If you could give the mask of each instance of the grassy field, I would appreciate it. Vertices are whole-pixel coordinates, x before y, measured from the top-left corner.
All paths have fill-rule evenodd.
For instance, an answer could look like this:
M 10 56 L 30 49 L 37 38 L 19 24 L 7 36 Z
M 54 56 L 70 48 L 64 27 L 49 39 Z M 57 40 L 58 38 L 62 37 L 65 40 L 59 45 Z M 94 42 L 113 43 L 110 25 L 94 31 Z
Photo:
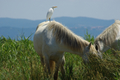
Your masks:
M 53 80 L 53 78 L 47 78 L 47 74 L 43 71 L 43 68 L 40 62 L 40 58 L 35 51 L 33 46 L 33 42 L 27 38 L 23 37 L 19 40 L 13 40 L 10 38 L 6 38 L 2 36 L 0 38 L 0 80 Z M 65 66 L 66 73 L 65 76 L 65 80 L 120 80 L 120 57 L 118 56 L 113 56 L 113 55 L 109 49 L 107 52 L 103 54 L 103 59 L 101 60 L 95 57 L 90 56 L 90 63 L 85 65 L 82 60 L 82 58 L 76 55 L 69 53 L 66 52 L 65 55 L 66 62 L 64 66 Z M 94 37 L 90 35 L 87 33 L 84 38 L 89 41 L 94 42 Z M 59 79 L 57 80 L 63 80 L 61 73 L 59 71 Z

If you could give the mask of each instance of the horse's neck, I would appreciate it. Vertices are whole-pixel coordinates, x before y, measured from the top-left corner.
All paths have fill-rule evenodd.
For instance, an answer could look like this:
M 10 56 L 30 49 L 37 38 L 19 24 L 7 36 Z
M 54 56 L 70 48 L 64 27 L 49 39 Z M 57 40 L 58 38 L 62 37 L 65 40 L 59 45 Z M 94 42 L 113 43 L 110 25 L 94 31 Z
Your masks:
M 120 40 L 120 24 L 118 24 L 118 29 L 119 29 L 118 33 L 116 37 L 116 40 Z
M 78 55 L 82 57 L 83 53 L 83 52 L 76 51 L 72 50 L 69 48 L 64 48 L 64 52 L 68 52 L 73 54 Z
M 84 45 L 81 50 L 81 48 L 77 48 L 80 50 L 75 49 L 77 50 L 73 50 L 71 46 L 71 49 L 69 45 L 69 48 L 68 46 L 64 44 L 59 44 L 63 46 L 60 47 L 62 48 L 64 52 L 68 52 L 81 56 L 84 54 L 84 50 L 87 46 L 88 44 L 89 46 L 89 42 L 85 41 L 85 42 L 87 45 L 86 46 Z

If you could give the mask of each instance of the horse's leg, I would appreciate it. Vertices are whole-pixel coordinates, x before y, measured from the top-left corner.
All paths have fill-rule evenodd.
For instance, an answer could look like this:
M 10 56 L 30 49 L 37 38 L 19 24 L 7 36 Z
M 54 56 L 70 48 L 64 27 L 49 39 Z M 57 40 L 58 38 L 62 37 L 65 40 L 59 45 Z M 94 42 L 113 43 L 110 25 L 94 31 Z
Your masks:
M 40 56 L 41 63 L 44 67 L 44 60 L 43 56 Z
M 50 70 L 50 66 L 49 59 L 48 57 L 45 57 L 45 65 L 46 71 L 50 74 L 51 74 Z
M 51 74 L 50 69 L 49 56 L 46 54 L 50 54 L 49 53 L 47 49 L 43 47 L 42 49 L 43 57 L 44 64 L 46 69 L 49 74 Z
M 57 80 L 58 79 L 58 75 L 59 67 L 61 67 L 63 76 L 65 73 L 64 68 L 63 64 L 64 66 L 64 55 L 61 59 L 60 57 L 58 61 L 54 61 L 56 62 L 56 66 L 54 76 L 54 80 Z
M 57 80 L 58 78 L 58 72 L 60 64 L 60 62 L 58 61 L 56 61 L 56 66 L 54 76 L 54 80 Z
M 119 50 L 118 45 L 118 41 L 116 41 L 116 42 L 112 44 L 111 49 L 112 52 L 115 57 L 117 54 L 118 48 Z
M 63 55 L 61 67 L 61 71 L 63 79 L 64 79 L 65 71 L 64 65 L 65 63 L 65 57 Z
M 42 56 L 40 56 L 41 63 L 43 66 L 44 71 L 47 72 L 47 70 L 45 62 L 45 58 Z
M 119 54 L 120 52 L 119 53 L 120 50 L 120 40 L 117 40 L 112 44 L 111 49 L 111 50 L 114 56 L 119 56 L 118 52 Z

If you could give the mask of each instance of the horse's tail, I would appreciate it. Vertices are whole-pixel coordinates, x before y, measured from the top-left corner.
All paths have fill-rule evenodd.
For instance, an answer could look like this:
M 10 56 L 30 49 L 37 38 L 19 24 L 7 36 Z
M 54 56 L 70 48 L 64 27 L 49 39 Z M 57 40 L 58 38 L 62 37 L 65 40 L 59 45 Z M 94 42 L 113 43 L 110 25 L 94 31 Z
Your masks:
M 55 61 L 50 60 L 50 68 L 52 75 L 54 73 L 55 67 Z

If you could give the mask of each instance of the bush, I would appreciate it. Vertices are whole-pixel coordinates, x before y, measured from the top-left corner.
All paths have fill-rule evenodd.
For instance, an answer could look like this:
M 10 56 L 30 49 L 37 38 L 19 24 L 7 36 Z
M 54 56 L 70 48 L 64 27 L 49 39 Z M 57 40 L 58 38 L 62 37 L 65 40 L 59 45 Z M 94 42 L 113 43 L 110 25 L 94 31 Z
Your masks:
M 24 37 L 17 41 L 10 38 L 6 38 L 2 36 L 1 38 L 0 36 L 0 80 L 20 80 L 18 79 L 25 80 L 43 80 L 54 79 L 50 77 L 48 78 L 47 79 L 47 74 L 44 72 L 43 67 L 40 62 L 40 58 L 36 52 L 35 51 L 33 46 L 33 42 L 27 38 L 27 39 Z M 105 53 L 107 54 L 103 54 L 103 58 L 102 60 L 94 56 L 90 56 L 89 58 L 90 62 L 89 63 L 85 65 L 82 60 L 82 58 L 77 55 L 76 55 L 69 53 L 65 53 L 65 60 L 66 58 L 65 68 L 66 72 L 65 77 L 64 79 L 67 80 L 119 80 L 120 78 L 120 59 L 118 56 L 114 56 L 111 54 L 108 53 L 111 51 L 109 51 Z M 89 41 L 94 42 L 94 37 L 92 36 L 87 32 L 86 36 L 85 34 L 85 39 Z M 59 80 L 62 80 L 63 78 L 62 77 L 60 71 L 59 73 Z

